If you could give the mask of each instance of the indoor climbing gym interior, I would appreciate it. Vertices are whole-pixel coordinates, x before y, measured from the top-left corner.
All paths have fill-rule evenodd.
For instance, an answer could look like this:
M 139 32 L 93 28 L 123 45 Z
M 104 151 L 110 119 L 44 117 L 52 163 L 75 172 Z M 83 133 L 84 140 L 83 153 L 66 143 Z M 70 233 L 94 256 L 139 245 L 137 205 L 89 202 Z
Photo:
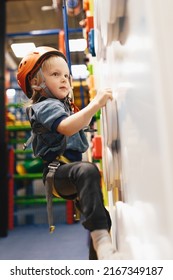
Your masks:
M 113 245 L 117 252 L 117 260 L 173 260 L 173 133 L 173 79 L 172 75 L 173 55 L 173 37 L 172 33 L 173 19 L 173 1 L 125 0 L 81 0 L 77 1 L 67 0 L 0 0 L 0 34 L 1 38 L 0 49 L 0 215 L 0 260 L 88 260 L 90 244 L 90 234 L 82 225 L 82 215 L 75 205 L 74 201 L 54 196 L 52 197 L 54 221 L 56 228 L 53 233 L 49 233 L 47 206 L 43 176 L 44 163 L 42 159 L 35 157 L 31 145 L 23 150 L 23 146 L 31 135 L 31 126 L 27 117 L 25 104 L 30 101 L 19 86 L 16 78 L 18 66 L 22 58 L 36 47 L 47 46 L 57 49 L 66 56 L 72 78 L 73 98 L 80 111 L 92 102 L 100 89 L 110 89 L 113 96 L 92 118 L 88 128 L 85 133 L 89 146 L 82 159 L 94 163 L 99 168 L 104 205 L 110 215 L 112 223 L 110 234 Z

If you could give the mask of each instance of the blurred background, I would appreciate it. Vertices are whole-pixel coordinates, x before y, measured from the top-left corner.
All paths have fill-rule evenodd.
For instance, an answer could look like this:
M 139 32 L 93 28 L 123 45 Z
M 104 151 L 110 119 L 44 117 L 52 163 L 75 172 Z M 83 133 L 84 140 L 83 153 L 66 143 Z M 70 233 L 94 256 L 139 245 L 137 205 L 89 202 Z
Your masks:
M 21 255 L 22 249 L 17 251 L 19 239 L 26 237 L 22 244 L 34 244 L 28 258 L 51 258 L 50 254 L 43 255 L 50 250 L 43 247 L 43 243 L 49 244 L 43 233 L 47 225 L 44 193 L 41 180 L 42 163 L 34 158 L 30 149 L 23 153 L 21 148 L 23 143 L 30 133 L 30 128 L 22 105 L 26 100 L 24 94 L 18 87 L 16 79 L 16 69 L 21 58 L 15 55 L 13 44 L 24 43 L 33 43 L 37 46 L 42 45 L 47 45 L 58 48 L 66 53 L 73 76 L 74 94 L 75 100 L 80 109 L 84 108 L 92 99 L 100 88 L 111 88 L 113 92 L 113 100 L 95 115 L 91 124 L 91 131 L 86 134 L 91 145 L 84 158 L 97 164 L 102 176 L 102 188 L 105 204 L 110 212 L 112 220 L 111 234 L 113 242 L 124 259 L 164 259 L 173 259 L 173 223 L 172 216 L 173 208 L 172 204 L 173 190 L 173 128 L 172 124 L 173 114 L 173 81 L 172 76 L 173 54 L 172 16 L 173 4 L 171 0 L 143 1 L 134 0 L 52 1 L 45 0 L 25 1 L 1 1 L 0 6 L 1 29 L 0 60 L 0 107 L 1 113 L 0 123 L 0 236 L 5 238 L 0 239 L 1 254 L 0 258 L 18 258 L 18 251 Z M 60 238 L 65 237 L 65 242 L 59 239 L 64 248 L 63 258 L 87 259 L 88 251 L 88 233 L 84 231 L 80 223 L 81 217 L 76 211 L 72 203 L 55 199 L 55 221 L 64 231 Z M 38 227 L 43 236 L 42 241 L 34 243 L 27 234 L 33 237 L 38 233 Z M 77 255 L 68 255 L 79 247 L 79 243 L 84 244 L 83 251 L 78 251 Z M 11 255 L 11 248 L 6 249 L 7 244 L 17 244 L 15 254 Z M 73 242 L 65 233 L 76 234 L 79 238 L 73 238 Z M 73 45 L 72 40 L 84 39 L 81 48 L 81 40 Z M 62 258 L 57 252 L 52 258 Z M 36 231 L 31 234 L 30 229 L 36 226 Z M 60 247 L 56 243 L 56 253 Z M 26 50 L 26 45 L 19 52 Z M 38 254 L 34 255 L 37 250 Z

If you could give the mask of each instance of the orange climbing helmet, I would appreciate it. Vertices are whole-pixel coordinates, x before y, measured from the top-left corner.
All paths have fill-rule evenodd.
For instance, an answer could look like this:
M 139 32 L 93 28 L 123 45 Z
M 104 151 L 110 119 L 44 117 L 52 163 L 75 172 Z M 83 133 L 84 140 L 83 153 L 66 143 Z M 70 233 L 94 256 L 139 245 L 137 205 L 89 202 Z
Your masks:
M 48 58 L 49 56 L 53 55 L 57 55 L 61 57 L 67 62 L 67 60 L 64 54 L 58 50 L 54 48 L 45 46 L 42 46 L 35 48 L 32 52 L 25 56 L 21 61 L 18 67 L 17 76 L 17 80 L 18 84 L 29 99 L 30 98 L 32 97 L 32 90 L 30 86 L 30 82 L 34 75 L 39 69 L 44 60 Z

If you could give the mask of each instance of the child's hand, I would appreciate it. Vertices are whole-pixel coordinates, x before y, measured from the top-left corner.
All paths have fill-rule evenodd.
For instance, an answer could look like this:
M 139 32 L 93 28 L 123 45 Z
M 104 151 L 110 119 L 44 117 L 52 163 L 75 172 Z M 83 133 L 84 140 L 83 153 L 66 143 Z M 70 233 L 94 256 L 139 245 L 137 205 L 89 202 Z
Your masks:
M 99 90 L 95 98 L 95 99 L 99 104 L 100 108 L 106 105 L 108 99 L 112 99 L 111 100 L 113 99 L 112 92 L 113 91 L 109 88 L 103 90 Z

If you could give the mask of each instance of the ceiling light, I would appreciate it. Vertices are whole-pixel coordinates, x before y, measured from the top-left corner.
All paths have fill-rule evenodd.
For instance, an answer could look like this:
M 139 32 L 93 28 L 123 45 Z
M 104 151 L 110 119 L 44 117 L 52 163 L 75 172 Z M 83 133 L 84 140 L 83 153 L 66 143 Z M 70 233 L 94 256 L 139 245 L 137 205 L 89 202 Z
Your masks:
M 12 99 L 15 95 L 16 93 L 15 89 L 9 88 L 11 89 L 7 89 L 6 92 L 8 99 Z
M 86 79 L 88 77 L 89 73 L 85 64 L 81 64 L 79 65 L 71 65 L 71 67 L 72 75 L 73 79 Z
M 70 52 L 81 52 L 85 50 L 87 48 L 87 44 L 86 39 L 70 39 L 69 42 L 69 46 Z
M 46 11 L 53 10 L 58 8 L 58 5 L 57 0 L 52 0 L 52 5 L 50 6 L 51 5 L 47 6 L 42 6 L 41 9 L 42 11 Z
M 16 57 L 17 57 L 21 58 L 25 56 L 29 53 L 34 50 L 36 46 L 35 45 L 34 43 L 14 43 L 16 44 L 12 44 L 11 47 Z

